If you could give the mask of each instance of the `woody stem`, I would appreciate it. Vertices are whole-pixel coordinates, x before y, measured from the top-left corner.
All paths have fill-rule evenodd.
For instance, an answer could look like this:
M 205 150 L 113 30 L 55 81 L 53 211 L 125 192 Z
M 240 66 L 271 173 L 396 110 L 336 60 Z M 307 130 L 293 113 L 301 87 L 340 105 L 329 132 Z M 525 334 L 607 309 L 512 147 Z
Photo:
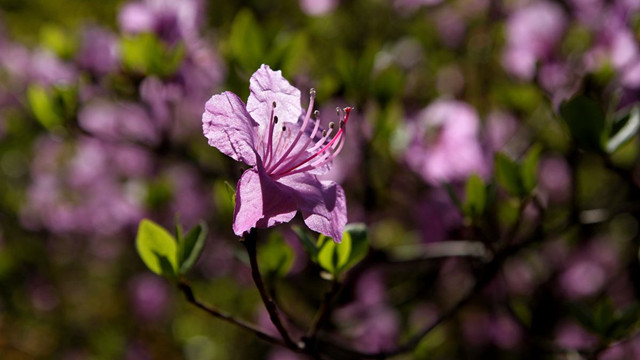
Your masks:
M 242 243 L 245 247 L 249 256 L 252 278 L 260 294 L 262 300 L 269 314 L 271 321 L 277 329 L 288 348 L 299 350 L 299 346 L 293 342 L 289 334 L 283 324 L 278 310 L 275 303 L 268 294 L 265 288 L 258 266 L 256 252 L 256 237 L 255 230 L 252 230 L 249 234 L 244 237 Z

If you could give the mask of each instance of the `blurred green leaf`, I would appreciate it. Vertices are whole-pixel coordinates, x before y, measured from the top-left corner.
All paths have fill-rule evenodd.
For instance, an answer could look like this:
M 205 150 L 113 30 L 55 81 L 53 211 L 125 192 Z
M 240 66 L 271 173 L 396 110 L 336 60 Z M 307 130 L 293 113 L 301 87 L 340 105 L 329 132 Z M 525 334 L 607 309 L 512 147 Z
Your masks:
M 45 24 L 40 29 L 40 43 L 46 48 L 50 50 L 62 59 L 71 59 L 75 53 L 76 47 L 75 39 L 71 35 L 70 33 L 66 32 L 60 27 L 53 24 Z
M 619 129 L 608 141 L 606 147 L 607 152 L 611 154 L 627 143 L 636 136 L 640 127 L 640 105 L 635 105 L 628 114 L 617 121 Z
M 254 15 L 250 10 L 245 8 L 238 12 L 233 21 L 231 28 L 231 32 L 229 36 L 229 45 L 232 54 L 245 71 L 252 72 L 256 70 L 264 61 L 266 44 L 265 43 L 263 31 L 260 27 L 260 25 L 256 20 Z
M 122 39 L 120 44 L 122 56 L 122 62 L 125 68 L 137 72 L 147 75 L 169 76 L 175 73 L 181 64 L 185 54 L 184 46 L 180 44 L 170 47 L 161 42 L 159 38 L 153 34 L 147 33 L 143 33 L 135 36 L 129 36 Z
M 520 169 L 517 163 L 511 159 L 506 155 L 502 153 L 498 153 L 495 158 L 496 176 L 498 183 L 510 194 L 517 197 L 523 193 L 523 186 L 520 175 Z
M 404 72 L 395 66 L 390 66 L 383 70 L 374 77 L 372 88 L 372 92 L 379 101 L 380 103 L 384 104 L 396 97 L 401 97 L 403 94 L 403 90 L 405 81 Z
M 271 277 L 284 277 L 289 271 L 293 263 L 295 255 L 292 248 L 285 242 L 281 234 L 276 232 L 272 232 L 267 241 L 260 246 L 257 252 L 259 267 L 264 274 Z
M 48 90 L 41 86 L 37 85 L 30 85 L 27 91 L 27 98 L 32 111 L 36 118 L 45 128 L 50 129 L 56 126 L 63 124 L 64 120 L 64 115 L 63 110 L 60 104 L 56 99 L 55 95 L 52 89 Z
M 184 238 L 178 240 L 178 262 L 180 269 L 180 274 L 184 275 L 194 266 L 203 251 L 208 229 L 204 222 L 201 222 L 191 229 Z
M 476 217 L 481 215 L 484 213 L 487 197 L 487 193 L 485 184 L 481 177 L 476 174 L 472 174 L 467 181 L 465 191 L 465 201 L 462 207 L 465 214 L 472 217 Z
M 571 136 L 578 146 L 586 149 L 599 151 L 603 148 L 605 133 L 605 118 L 603 110 L 595 100 L 582 96 L 578 96 L 562 104 L 560 109 L 560 113 L 563 119 L 568 126 Z
M 140 222 L 136 239 L 136 247 L 140 257 L 148 268 L 156 274 L 168 277 L 173 277 L 177 272 L 177 245 L 175 240 L 164 228 L 150 220 L 145 219 Z
M 523 191 L 524 189 L 525 194 L 530 194 L 533 190 L 537 184 L 538 168 L 539 161 L 542 150 L 541 146 L 536 144 L 529 150 L 520 166 L 520 173 L 522 181 Z

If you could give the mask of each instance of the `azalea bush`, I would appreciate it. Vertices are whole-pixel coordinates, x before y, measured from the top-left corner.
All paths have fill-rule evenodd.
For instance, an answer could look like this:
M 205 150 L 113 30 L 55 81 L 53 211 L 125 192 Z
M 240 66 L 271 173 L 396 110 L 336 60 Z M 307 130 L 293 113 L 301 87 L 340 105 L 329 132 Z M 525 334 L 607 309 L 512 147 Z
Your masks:
M 639 173 L 640 83 L 640 3 L 634 1 L 355 0 L 208 2 L 196 0 L 66 1 L 0 1 L 0 353 L 2 358 L 123 359 L 631 359 L 640 358 L 640 181 Z

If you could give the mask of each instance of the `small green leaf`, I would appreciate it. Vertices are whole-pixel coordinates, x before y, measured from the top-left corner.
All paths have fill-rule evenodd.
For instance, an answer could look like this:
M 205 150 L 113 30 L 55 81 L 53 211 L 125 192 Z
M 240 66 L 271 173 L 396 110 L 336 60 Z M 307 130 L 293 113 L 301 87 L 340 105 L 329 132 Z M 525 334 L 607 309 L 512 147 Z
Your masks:
M 206 223 L 202 222 L 193 227 L 181 241 L 179 241 L 178 258 L 178 262 L 180 266 L 180 274 L 186 274 L 195 264 L 203 251 L 207 233 L 207 228 Z
M 537 183 L 538 169 L 538 165 L 540 157 L 542 151 L 542 147 L 538 145 L 534 145 L 529 151 L 526 156 L 521 165 L 520 172 L 524 192 L 527 194 L 531 193 L 535 187 Z
M 336 243 L 330 238 L 320 234 L 318 241 L 318 262 L 320 266 L 337 278 L 342 273 L 346 271 L 355 265 L 367 255 L 369 249 L 368 238 L 365 224 L 349 224 L 345 229 L 341 243 Z
M 298 239 L 303 246 L 305 250 L 308 254 L 313 262 L 318 262 L 318 255 L 319 251 L 315 243 L 310 235 L 302 228 L 298 226 L 293 226 L 292 228 L 296 234 Z
M 347 263 L 351 249 L 351 243 L 350 239 L 345 239 L 343 235 L 343 241 L 339 244 L 335 243 L 332 239 L 321 234 L 318 239 L 318 246 L 319 250 L 318 257 L 318 262 L 320 266 L 335 277 L 338 277 L 340 273 L 340 268 Z
M 366 225 L 362 223 L 352 223 L 354 224 L 349 224 L 345 227 L 345 231 L 343 237 L 344 242 L 346 237 L 351 243 L 351 250 L 347 262 L 341 267 L 340 271 L 343 272 L 348 270 L 354 266 L 363 259 L 365 258 L 369 251 L 369 245 L 367 229 Z
M 263 273 L 270 277 L 284 277 L 289 271 L 293 263 L 295 256 L 293 249 L 285 242 L 281 234 L 276 232 L 272 232 L 267 241 L 260 246 L 257 253 L 259 265 L 259 267 Z
M 76 42 L 72 35 L 57 25 L 47 24 L 40 27 L 40 43 L 46 48 L 50 50 L 59 57 L 64 59 L 68 59 L 72 58 L 75 52 Z
M 600 151 L 603 147 L 605 136 L 605 116 L 603 111 L 599 104 L 594 100 L 583 96 L 578 96 L 562 104 L 560 110 L 561 116 L 568 126 L 571 136 L 578 146 L 587 149 Z
M 523 186 L 521 181 L 519 165 L 506 155 L 502 153 L 498 153 L 495 158 L 496 176 L 499 184 L 511 195 L 518 196 L 523 193 Z
M 465 202 L 463 206 L 463 210 L 466 215 L 474 217 L 482 215 L 484 213 L 487 197 L 487 193 L 485 184 L 481 177 L 476 174 L 472 174 L 467 181 L 465 192 Z
M 140 222 L 136 239 L 136 246 L 139 255 L 147 267 L 153 272 L 159 275 L 168 276 L 176 275 L 177 270 L 177 245 L 175 239 L 162 227 L 147 219 L 145 219 Z
M 636 136 L 640 127 L 640 105 L 636 105 L 631 110 L 629 114 L 618 120 L 618 123 L 623 124 L 619 130 L 608 140 L 606 147 L 607 152 L 611 154 L 624 145 Z

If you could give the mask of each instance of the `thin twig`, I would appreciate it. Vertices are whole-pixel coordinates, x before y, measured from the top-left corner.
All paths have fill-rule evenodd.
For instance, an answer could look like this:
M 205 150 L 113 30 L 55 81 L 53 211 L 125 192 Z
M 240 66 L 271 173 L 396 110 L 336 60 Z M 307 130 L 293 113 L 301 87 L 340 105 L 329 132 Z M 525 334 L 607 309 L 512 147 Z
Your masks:
M 268 294 L 265 288 L 258 266 L 256 252 L 256 238 L 255 231 L 252 231 L 242 239 L 242 243 L 245 247 L 249 256 L 252 278 L 260 294 L 262 300 L 268 312 L 272 322 L 282 337 L 287 347 L 295 351 L 301 351 L 300 346 L 293 342 L 288 332 L 282 322 L 279 312 L 275 303 Z
M 184 282 L 178 283 L 178 287 L 184 294 L 187 301 L 192 304 L 213 316 L 234 325 L 253 333 L 258 337 L 270 343 L 281 346 L 288 347 L 282 340 L 267 334 L 252 325 L 237 319 L 210 306 L 205 305 L 195 298 L 193 291 L 189 285 Z

